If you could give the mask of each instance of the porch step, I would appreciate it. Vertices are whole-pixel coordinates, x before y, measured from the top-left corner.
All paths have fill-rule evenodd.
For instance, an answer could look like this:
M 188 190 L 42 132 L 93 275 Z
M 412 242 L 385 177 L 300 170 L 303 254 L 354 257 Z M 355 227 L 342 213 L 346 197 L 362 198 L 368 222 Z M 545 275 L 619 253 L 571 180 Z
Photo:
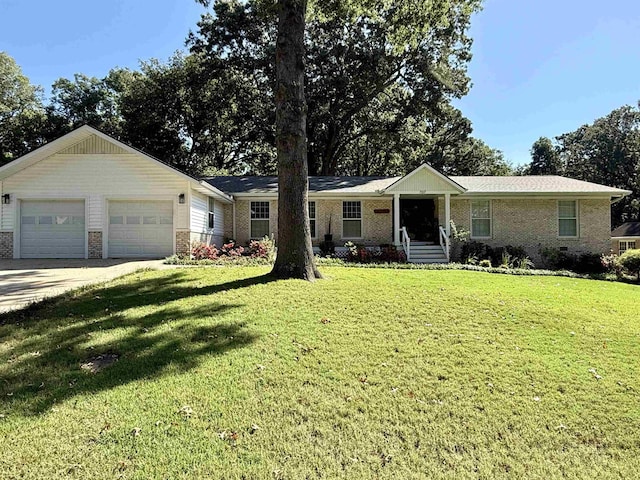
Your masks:
M 448 263 L 442 248 L 440 245 L 417 245 L 412 243 L 410 247 L 410 263 Z

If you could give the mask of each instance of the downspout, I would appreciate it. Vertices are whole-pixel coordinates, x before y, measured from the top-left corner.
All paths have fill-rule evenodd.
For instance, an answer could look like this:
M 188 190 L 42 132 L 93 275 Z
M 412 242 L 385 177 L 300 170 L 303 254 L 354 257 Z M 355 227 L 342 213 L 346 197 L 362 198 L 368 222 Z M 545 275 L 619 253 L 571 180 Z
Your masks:
M 237 238 L 236 231 L 236 206 L 235 199 L 232 203 L 232 232 L 234 242 Z

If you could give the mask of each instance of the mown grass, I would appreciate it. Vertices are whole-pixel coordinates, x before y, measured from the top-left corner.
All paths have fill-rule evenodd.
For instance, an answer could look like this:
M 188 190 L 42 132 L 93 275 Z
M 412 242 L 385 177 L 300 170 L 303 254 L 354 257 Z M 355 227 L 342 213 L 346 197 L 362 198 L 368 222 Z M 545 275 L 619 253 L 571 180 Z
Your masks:
M 390 478 L 636 478 L 640 469 L 639 286 L 554 277 L 514 277 L 475 272 L 324 268 L 327 279 L 311 284 L 299 281 L 272 281 L 265 267 L 188 269 L 140 273 L 17 313 L 0 316 L 0 478 L 260 478 Z M 86 373 L 79 365 L 100 353 L 118 354 L 120 361 L 98 373 Z

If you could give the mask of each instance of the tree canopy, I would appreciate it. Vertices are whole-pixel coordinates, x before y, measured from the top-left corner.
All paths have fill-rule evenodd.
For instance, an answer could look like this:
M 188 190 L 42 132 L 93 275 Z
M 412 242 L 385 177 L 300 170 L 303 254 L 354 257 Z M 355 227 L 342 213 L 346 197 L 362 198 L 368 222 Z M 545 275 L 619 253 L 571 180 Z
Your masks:
M 535 142 L 532 148 L 532 163 L 523 170 L 532 174 L 561 173 L 573 178 L 625 189 L 632 191 L 631 195 L 613 205 L 612 212 L 612 223 L 614 227 L 631 220 L 640 220 L 640 103 L 636 107 L 627 105 L 614 110 L 604 117 L 597 119 L 591 124 L 584 125 L 573 131 L 557 136 L 554 143 L 545 137 Z
M 511 170 L 501 153 L 473 136 L 471 123 L 450 102 L 466 94 L 470 85 L 467 73 L 471 41 L 467 33 L 471 15 L 480 8 L 480 0 L 419 2 L 346 0 L 342 1 L 311 2 L 305 30 L 308 160 L 310 174 L 344 174 L 377 175 L 406 173 L 425 161 L 448 174 L 504 174 Z M 188 38 L 189 54 L 177 54 L 166 61 L 148 60 L 136 71 L 114 68 L 103 79 L 78 74 L 72 79 L 59 78 L 54 84 L 48 102 L 43 106 L 37 87 L 25 122 L 14 116 L 5 132 L 17 131 L 12 140 L 3 140 L 3 158 L 12 159 L 47 140 L 54 139 L 85 122 L 191 173 L 275 174 L 276 166 L 274 101 L 276 17 L 275 3 L 262 0 L 200 1 L 209 9 Z

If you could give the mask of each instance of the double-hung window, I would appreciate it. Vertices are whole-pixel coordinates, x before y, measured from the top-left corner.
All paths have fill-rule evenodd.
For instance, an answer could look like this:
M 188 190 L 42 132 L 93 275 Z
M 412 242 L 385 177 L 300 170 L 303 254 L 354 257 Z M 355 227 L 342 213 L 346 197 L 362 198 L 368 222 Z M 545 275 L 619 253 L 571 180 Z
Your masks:
M 308 204 L 309 217 L 310 223 L 310 231 L 312 239 L 317 237 L 316 232 L 316 202 L 311 200 Z
M 558 201 L 558 233 L 559 237 L 564 237 L 573 238 L 578 237 L 578 214 L 577 201 L 574 200 L 570 201 Z
M 208 197 L 208 228 L 212 230 L 213 228 L 214 230 L 215 220 L 215 201 L 212 197 Z
M 250 236 L 254 239 L 260 239 L 269 234 L 269 201 L 251 201 L 251 223 L 250 230 L 251 228 Z
M 343 227 L 342 237 L 346 239 L 358 239 L 362 237 L 362 208 L 361 201 L 343 201 L 343 213 L 342 217 Z
M 619 243 L 619 253 L 621 254 L 628 250 L 636 249 L 636 241 L 626 240 L 628 241 L 621 240 Z
M 476 200 L 471 202 L 471 238 L 490 238 L 492 234 L 491 217 L 491 204 L 490 200 Z

